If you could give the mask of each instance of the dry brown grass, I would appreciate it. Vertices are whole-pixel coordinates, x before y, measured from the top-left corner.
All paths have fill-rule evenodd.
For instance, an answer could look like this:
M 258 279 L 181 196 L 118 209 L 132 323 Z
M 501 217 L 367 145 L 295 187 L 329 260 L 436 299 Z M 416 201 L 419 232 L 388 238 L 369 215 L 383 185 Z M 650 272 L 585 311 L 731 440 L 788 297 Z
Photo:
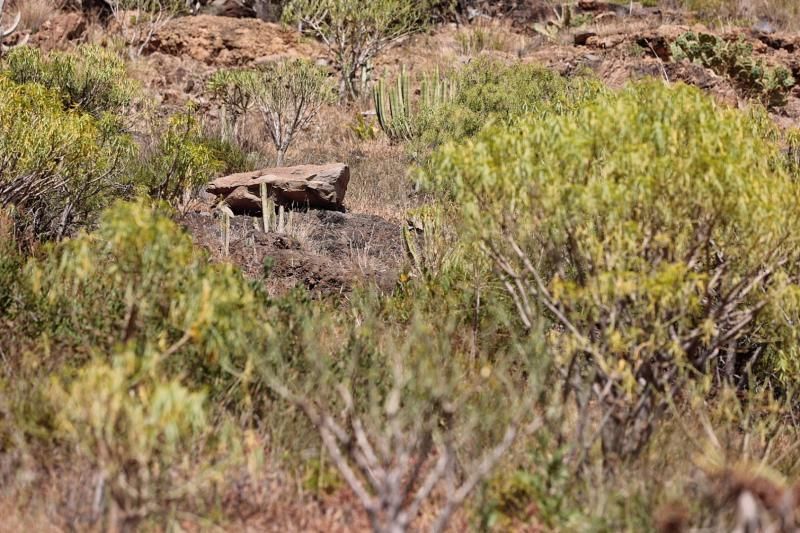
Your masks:
M 15 0 L 10 3 L 10 8 L 12 13 L 20 12 L 21 16 L 21 20 L 20 27 L 24 30 L 33 33 L 37 32 L 41 26 L 63 7 L 64 0 Z
M 350 166 L 351 176 L 344 207 L 353 212 L 377 215 L 391 221 L 404 221 L 406 211 L 414 205 L 413 183 L 407 174 L 413 163 L 403 147 L 390 144 L 376 125 L 374 125 L 374 139 L 361 139 L 353 129 L 361 110 L 357 108 L 348 108 L 332 106 L 323 109 L 310 129 L 298 135 L 286 156 L 286 165 L 313 164 L 344 162 Z M 270 167 L 275 161 L 275 148 L 257 120 L 249 120 L 243 128 L 242 138 L 246 149 L 262 154 L 257 164 Z
M 304 472 L 283 466 L 267 457 L 262 465 L 254 471 L 246 467 L 229 471 L 212 496 L 205 501 L 192 502 L 187 510 L 179 515 L 180 528 L 185 531 L 254 532 L 292 533 L 297 532 L 342 533 L 370 531 L 368 520 L 357 499 L 343 482 L 318 491 L 302 487 Z M 32 481 L 4 485 L 0 494 L 0 533 L 31 531 L 46 533 L 69 531 L 103 531 L 100 517 L 93 511 L 94 480 L 90 467 L 63 459 L 57 464 L 51 464 L 40 472 L 30 472 Z M 437 502 L 431 501 L 422 511 L 418 521 L 420 531 L 434 522 Z M 468 516 L 462 512 L 453 517 L 454 530 L 465 530 Z M 157 525 L 151 531 L 165 531 L 164 524 Z
M 724 25 L 732 23 L 736 25 L 748 24 L 760 19 L 766 19 L 776 24 L 778 28 L 790 31 L 800 31 L 800 2 L 796 0 L 665 0 L 664 4 L 696 12 L 703 20 L 719 25 Z

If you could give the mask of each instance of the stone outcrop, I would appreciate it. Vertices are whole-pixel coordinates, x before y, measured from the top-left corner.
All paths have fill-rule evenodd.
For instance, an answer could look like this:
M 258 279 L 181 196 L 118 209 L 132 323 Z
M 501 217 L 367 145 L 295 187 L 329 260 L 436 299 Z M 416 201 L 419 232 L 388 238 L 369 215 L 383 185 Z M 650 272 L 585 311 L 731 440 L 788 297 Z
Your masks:
M 153 37 L 146 50 L 147 53 L 159 52 L 178 57 L 188 57 L 208 65 L 221 66 L 249 66 L 270 61 L 288 58 L 303 57 L 317 59 L 324 58 L 325 54 L 321 46 L 311 41 L 303 40 L 299 34 L 276 24 L 264 22 L 256 19 L 238 19 L 220 16 L 200 15 L 198 16 L 177 18 L 158 31 Z
M 324 209 L 343 210 L 343 203 L 350 177 L 349 167 L 342 163 L 323 165 L 305 165 L 290 167 L 269 168 L 250 172 L 234 174 L 216 179 L 208 185 L 207 192 L 217 196 L 221 201 L 225 201 L 235 213 L 253 213 L 261 210 L 260 186 L 266 183 L 268 196 L 279 205 L 299 206 Z

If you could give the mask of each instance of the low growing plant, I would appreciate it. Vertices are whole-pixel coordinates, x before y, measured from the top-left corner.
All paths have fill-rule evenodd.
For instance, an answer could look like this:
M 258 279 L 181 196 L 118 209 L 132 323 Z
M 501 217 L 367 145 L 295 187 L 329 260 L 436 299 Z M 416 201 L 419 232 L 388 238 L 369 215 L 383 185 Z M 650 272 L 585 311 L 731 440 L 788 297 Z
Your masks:
M 175 521 L 188 500 L 204 493 L 221 474 L 223 459 L 232 464 L 232 449 L 225 450 L 225 435 L 212 436 L 213 428 L 207 416 L 204 393 L 190 391 L 177 380 L 164 378 L 159 371 L 160 354 L 151 352 L 140 355 L 123 351 L 109 362 L 96 362 L 83 367 L 69 384 L 57 384 L 52 391 L 52 401 L 60 406 L 58 421 L 60 432 L 75 445 L 77 454 L 88 460 L 97 473 L 94 480 L 95 503 L 108 529 L 132 529 L 149 520 L 157 519 L 161 524 Z
M 788 69 L 781 66 L 769 68 L 762 61 L 754 58 L 752 45 L 740 39 L 736 41 L 728 41 L 710 34 L 687 32 L 679 37 L 671 46 L 673 58 L 677 61 L 685 59 L 711 69 L 718 74 L 727 76 L 735 83 L 740 92 L 746 96 L 758 99 L 769 107 L 779 107 L 785 104 L 788 93 L 795 84 L 795 80 Z

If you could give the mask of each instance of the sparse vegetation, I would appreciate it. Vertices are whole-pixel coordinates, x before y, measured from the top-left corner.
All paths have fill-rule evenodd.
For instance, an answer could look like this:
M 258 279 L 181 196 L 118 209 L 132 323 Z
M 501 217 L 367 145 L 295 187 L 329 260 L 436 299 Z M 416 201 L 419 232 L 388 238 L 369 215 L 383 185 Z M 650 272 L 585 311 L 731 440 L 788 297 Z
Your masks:
M 353 99 L 363 93 L 371 78 L 372 63 L 377 55 L 400 40 L 422 29 L 430 4 L 427 0 L 291 0 L 284 10 L 284 19 L 300 24 L 301 30 L 308 32 L 322 40 L 340 76 L 339 91 L 340 98 Z
M 0 60 L 0 513 L 6 530 L 779 531 L 797 529 L 800 470 L 797 380 L 800 374 L 800 115 L 789 52 L 797 37 L 711 30 L 660 39 L 624 34 L 652 21 L 644 11 L 634 22 L 596 12 L 584 45 L 531 36 L 524 49 L 505 45 L 521 24 L 512 5 L 482 1 L 430 2 L 286 1 L 285 19 L 299 27 L 226 19 L 226 28 L 254 33 L 261 48 L 233 51 L 229 31 L 204 37 L 179 32 L 196 24 L 203 36 L 218 17 L 180 18 L 146 45 L 165 13 L 213 11 L 220 6 L 155 2 L 81 4 L 94 20 L 78 46 L 35 34 L 31 46 L 7 51 Z M 248 172 L 285 162 L 331 166 L 350 178 L 341 212 L 287 201 L 274 184 L 280 172 Z M 81 13 L 53 14 L 67 35 L 84 31 Z M 564 30 L 588 16 L 577 2 L 558 10 Z M 215 198 L 202 185 L 225 174 L 236 187 Z M 340 78 L 338 106 L 333 71 L 314 62 L 327 52 Z M 119 39 L 135 46 L 129 57 L 118 56 Z M 243 2 L 246 12 L 281 2 Z M 313 182 L 324 177 L 310 166 L 301 170 Z
M 732 79 L 743 95 L 760 99 L 768 107 L 777 107 L 785 104 L 788 91 L 793 88 L 796 82 L 790 71 L 780 66 L 772 68 L 768 67 L 760 60 L 754 59 L 752 45 L 741 40 L 729 42 L 710 34 L 687 32 L 678 38 L 672 45 L 672 54 L 675 60 L 687 60 L 698 63 Z
M 103 0 L 110 10 L 124 42 L 127 47 L 132 58 L 141 55 L 155 34 L 177 15 L 188 12 L 190 6 L 186 0 Z

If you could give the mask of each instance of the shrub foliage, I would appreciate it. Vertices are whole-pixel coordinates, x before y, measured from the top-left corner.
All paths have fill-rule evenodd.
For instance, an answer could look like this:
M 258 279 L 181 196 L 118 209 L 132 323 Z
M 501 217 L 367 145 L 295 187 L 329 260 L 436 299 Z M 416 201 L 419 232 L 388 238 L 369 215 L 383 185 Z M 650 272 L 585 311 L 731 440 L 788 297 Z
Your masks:
M 684 377 L 711 372 L 737 383 L 743 380 L 764 350 L 781 348 L 771 343 L 765 310 L 795 291 L 798 242 L 797 181 L 778 164 L 778 147 L 767 140 L 771 126 L 737 111 L 721 109 L 695 88 L 646 83 L 588 104 L 569 117 L 555 115 L 527 119 L 518 129 L 492 128 L 462 146 L 450 145 L 435 156 L 433 175 L 438 186 L 453 193 L 470 228 L 494 260 L 525 328 L 534 328 L 542 316 L 553 324 L 549 340 L 562 358 L 563 386 L 586 411 L 588 397 L 604 407 L 599 430 L 608 456 L 638 454 Z M 578 446 L 591 446 L 582 430 L 574 437 Z
M 20 232 L 28 231 L 34 238 L 59 238 L 70 234 L 77 225 L 88 223 L 111 198 L 127 195 L 131 190 L 130 181 L 121 173 L 131 152 L 131 144 L 128 138 L 117 133 L 116 119 L 98 119 L 79 110 L 63 108 L 60 93 L 37 84 L 17 84 L 0 74 L 0 88 L 4 97 L 0 101 L 0 207 L 14 207 L 14 217 Z

